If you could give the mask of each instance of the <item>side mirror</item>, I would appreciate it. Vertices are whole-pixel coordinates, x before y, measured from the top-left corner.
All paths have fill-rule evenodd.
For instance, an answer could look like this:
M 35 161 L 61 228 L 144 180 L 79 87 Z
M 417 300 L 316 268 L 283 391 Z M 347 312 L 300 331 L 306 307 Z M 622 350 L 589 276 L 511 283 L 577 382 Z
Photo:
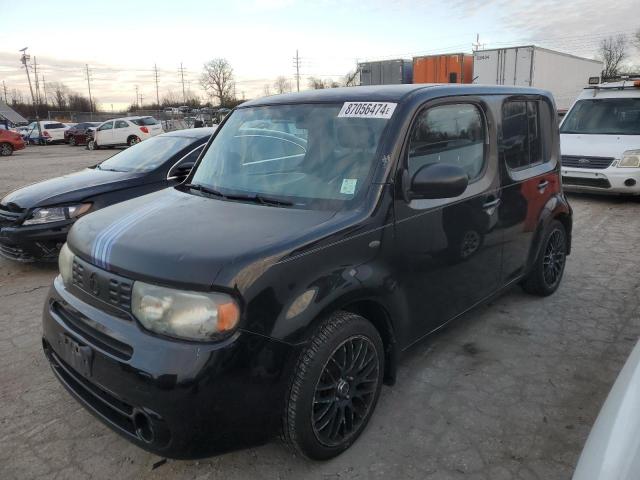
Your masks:
M 188 162 L 183 164 L 176 167 L 173 171 L 173 175 L 171 176 L 181 177 L 185 177 L 188 175 L 195 164 L 194 162 Z
M 410 186 L 408 194 L 408 199 L 436 199 L 457 197 L 465 191 L 468 185 L 468 177 L 465 171 L 460 167 L 455 165 L 442 163 L 435 163 L 421 167 L 416 173 L 411 180 Z

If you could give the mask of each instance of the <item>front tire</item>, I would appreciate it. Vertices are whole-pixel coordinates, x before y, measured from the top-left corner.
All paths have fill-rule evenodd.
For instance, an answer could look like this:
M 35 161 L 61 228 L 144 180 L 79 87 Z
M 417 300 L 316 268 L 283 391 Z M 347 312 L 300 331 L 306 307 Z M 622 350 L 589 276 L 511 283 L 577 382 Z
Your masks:
M 322 323 L 301 355 L 293 374 L 284 414 L 283 431 L 285 440 L 303 455 L 315 460 L 325 460 L 337 456 L 354 443 L 366 426 L 375 408 L 381 389 L 384 370 L 384 348 L 379 333 L 373 325 L 361 316 L 348 312 L 338 311 Z
M 97 150 L 100 148 L 95 140 L 92 139 L 87 142 L 87 149 L 90 150 Z
M 13 148 L 11 144 L 7 143 L 1 143 L 0 146 L 0 156 L 8 156 L 12 155 L 13 151 Z
M 74 136 L 71 136 L 69 139 L 68 144 L 71 146 L 76 146 L 77 144 Z
M 561 222 L 557 220 L 553 220 L 547 228 L 542 239 L 542 244 L 541 248 L 529 274 L 521 284 L 525 292 L 541 296 L 548 296 L 555 292 L 559 286 L 562 278 L 566 262 L 566 257 L 568 249 L 566 230 Z

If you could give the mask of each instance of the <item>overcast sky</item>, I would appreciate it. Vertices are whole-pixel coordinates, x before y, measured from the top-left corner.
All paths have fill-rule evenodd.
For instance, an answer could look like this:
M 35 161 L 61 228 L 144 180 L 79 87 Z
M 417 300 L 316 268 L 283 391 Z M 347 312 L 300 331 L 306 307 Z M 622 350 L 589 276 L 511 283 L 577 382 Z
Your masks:
M 69 2 L 59 2 L 0 0 L 0 76 L 9 91 L 14 88 L 27 92 L 26 75 L 20 64 L 18 50 L 26 46 L 37 60 L 46 82 L 61 81 L 74 90 L 86 94 L 85 63 L 91 68 L 92 92 L 104 108 L 118 108 L 134 101 L 136 84 L 146 100 L 155 100 L 154 63 L 158 64 L 161 98 L 170 91 L 181 96 L 179 68 L 183 62 L 187 87 L 199 95 L 203 94 L 198 80 L 204 62 L 216 57 L 225 57 L 233 66 L 237 82 L 237 97 L 261 96 L 265 84 L 271 84 L 279 74 L 293 79 L 293 58 L 298 48 L 301 56 L 301 88 L 307 88 L 307 77 L 338 78 L 353 69 L 357 60 L 394 58 L 445 52 L 470 51 L 477 32 L 487 48 L 493 48 L 534 43 L 574 54 L 594 58 L 600 40 L 608 35 L 631 34 L 640 27 L 638 19 L 638 0 L 615 0 L 608 3 L 592 0 L 429 0 L 424 1 L 396 0 L 320 0 L 312 2 L 298 0 L 172 1 L 157 0 Z M 637 49 L 633 51 L 632 62 L 640 63 Z

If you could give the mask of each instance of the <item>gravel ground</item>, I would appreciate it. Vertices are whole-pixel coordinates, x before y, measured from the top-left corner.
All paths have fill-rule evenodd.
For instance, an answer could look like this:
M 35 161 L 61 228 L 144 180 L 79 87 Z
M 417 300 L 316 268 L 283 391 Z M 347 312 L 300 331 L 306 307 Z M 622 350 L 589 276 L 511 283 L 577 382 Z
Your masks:
M 41 351 L 41 310 L 50 282 L 57 273 L 55 266 L 20 265 L 0 260 L 0 479 L 108 478 L 113 479 L 167 478 L 178 479 L 209 478 L 392 478 L 506 480 L 511 479 L 568 480 L 600 406 L 640 334 L 639 257 L 634 251 L 640 229 L 639 202 L 634 200 L 574 195 L 569 198 L 574 209 L 574 249 L 569 259 L 563 283 L 555 295 L 544 299 L 528 296 L 517 288 L 487 306 L 473 312 L 414 348 L 401 364 L 396 386 L 383 388 L 380 403 L 368 429 L 349 451 L 328 463 L 314 463 L 295 456 L 277 441 L 261 447 L 198 461 L 166 461 L 136 448 L 108 429 L 77 404 L 55 380 Z M 92 165 L 115 152 L 111 151 L 89 152 L 79 147 L 32 147 L 0 162 L 0 195 L 18 186 Z

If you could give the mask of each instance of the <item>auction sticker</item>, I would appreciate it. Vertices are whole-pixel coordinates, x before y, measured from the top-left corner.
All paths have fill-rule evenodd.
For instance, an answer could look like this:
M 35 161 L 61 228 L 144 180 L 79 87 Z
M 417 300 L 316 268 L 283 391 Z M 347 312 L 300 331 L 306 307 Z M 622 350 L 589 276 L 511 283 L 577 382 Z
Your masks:
M 338 115 L 338 118 L 370 118 L 387 119 L 391 117 L 397 105 L 396 103 L 382 102 L 345 102 Z
M 355 192 L 357 181 L 357 179 L 348 179 L 344 178 L 342 182 L 340 193 L 345 194 L 353 195 Z

